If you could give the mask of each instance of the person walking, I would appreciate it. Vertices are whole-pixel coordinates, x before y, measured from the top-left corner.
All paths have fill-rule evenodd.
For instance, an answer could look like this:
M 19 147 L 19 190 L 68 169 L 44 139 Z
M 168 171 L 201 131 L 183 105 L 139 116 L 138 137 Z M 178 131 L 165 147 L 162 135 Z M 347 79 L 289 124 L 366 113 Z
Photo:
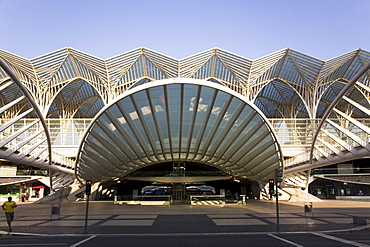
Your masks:
M 25 195 L 26 202 L 27 201 L 29 201 L 30 194 L 27 192 Z
M 9 232 L 12 231 L 11 224 L 14 218 L 14 208 L 18 206 L 17 205 L 13 200 L 12 202 L 12 197 L 8 197 L 8 201 L 4 202 L 2 205 L 2 207 L 5 212 L 7 223 L 9 227 Z

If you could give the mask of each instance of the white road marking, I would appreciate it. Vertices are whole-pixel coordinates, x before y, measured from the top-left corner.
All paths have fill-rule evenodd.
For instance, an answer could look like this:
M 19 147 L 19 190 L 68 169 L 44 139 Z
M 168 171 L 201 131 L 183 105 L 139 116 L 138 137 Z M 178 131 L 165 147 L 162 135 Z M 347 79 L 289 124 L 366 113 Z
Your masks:
M 287 243 L 297 247 L 305 247 L 301 245 L 300 245 L 288 240 L 277 236 L 272 234 L 266 234 L 268 235 L 275 238 L 279 240 Z
M 92 235 L 94 236 L 90 236 L 90 237 L 80 241 L 80 242 L 77 243 L 73 245 L 70 246 L 72 247 L 76 247 L 92 239 L 96 237 L 96 235 Z
M 322 233 L 312 233 L 312 234 L 329 239 L 340 242 L 351 245 L 361 247 L 369 247 L 369 245 L 362 244 L 354 241 L 344 239 L 336 237 Z

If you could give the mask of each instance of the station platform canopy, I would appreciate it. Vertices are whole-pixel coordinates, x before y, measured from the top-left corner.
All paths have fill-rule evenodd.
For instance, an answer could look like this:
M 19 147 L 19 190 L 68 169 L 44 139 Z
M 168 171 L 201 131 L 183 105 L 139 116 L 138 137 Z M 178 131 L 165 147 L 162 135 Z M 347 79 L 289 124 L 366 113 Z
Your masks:
M 235 178 L 244 178 L 264 182 L 274 176 L 274 170 L 281 167 L 282 157 L 277 139 L 268 121 L 256 106 L 238 93 L 220 84 L 198 79 L 178 78 L 155 81 L 137 86 L 125 92 L 117 99 L 102 109 L 92 121 L 82 141 L 76 161 L 76 173 L 79 178 L 96 181 L 106 181 L 121 177 L 125 177 L 138 170 L 152 165 L 167 162 L 190 162 L 208 165 L 224 172 Z

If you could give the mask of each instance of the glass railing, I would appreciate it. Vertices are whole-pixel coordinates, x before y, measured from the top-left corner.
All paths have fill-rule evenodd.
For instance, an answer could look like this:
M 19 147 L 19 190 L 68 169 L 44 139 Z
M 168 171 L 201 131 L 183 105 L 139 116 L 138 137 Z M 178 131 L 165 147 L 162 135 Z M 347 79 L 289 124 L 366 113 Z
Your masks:
M 315 175 L 334 174 L 342 175 L 359 174 L 363 174 L 370 173 L 370 167 L 365 167 L 367 168 L 319 168 L 311 170 L 311 175 Z
M 224 172 L 220 171 L 186 171 L 181 173 L 177 173 L 172 171 L 138 171 L 129 175 L 129 177 L 181 177 L 200 176 L 230 176 L 230 175 Z
M 312 138 L 320 119 L 299 119 L 277 118 L 275 119 L 268 119 L 274 130 L 281 145 L 310 145 L 312 142 Z M 92 120 L 92 118 L 75 119 L 56 119 L 51 118 L 46 119 L 47 125 L 50 132 L 53 146 L 78 146 L 85 132 Z M 355 125 L 345 120 L 332 119 L 333 122 L 341 126 L 343 126 L 352 133 L 364 140 L 370 140 L 370 136 Z M 0 134 L 2 138 L 6 137 L 7 133 L 12 133 L 22 128 L 36 119 L 26 119 L 26 118 L 18 121 Z M 344 140 L 348 138 L 347 142 L 351 142 L 350 145 L 355 145 L 352 139 L 346 136 L 329 123 L 325 123 L 323 127 L 328 130 L 328 132 L 335 136 Z M 41 124 L 36 124 L 27 131 L 23 135 L 29 136 L 42 128 Z M 366 126 L 370 127 L 370 119 L 355 119 Z M 336 142 L 322 132 L 320 138 L 332 143 Z M 11 119 L 0 119 L 0 125 L 4 124 Z
M 313 134 L 316 130 L 316 127 L 322 119 L 284 119 L 268 119 L 272 126 L 274 130 L 281 145 L 285 146 L 294 145 L 312 145 L 312 140 Z M 330 119 L 333 123 L 338 125 L 347 130 L 359 138 L 367 142 L 370 142 L 370 135 L 354 124 L 345 119 Z M 323 128 L 331 135 L 335 138 L 345 141 L 348 145 L 353 147 L 359 144 L 354 140 L 345 134 L 332 124 L 328 122 L 324 123 Z M 340 148 L 336 140 L 327 134 L 320 132 L 318 137 L 323 140 L 329 144 L 334 146 Z M 355 119 L 359 122 L 365 126 L 370 127 L 370 119 Z
M 87 128 L 92 120 L 91 118 L 85 119 L 55 119 L 51 118 L 46 120 L 47 126 L 50 133 L 52 144 L 54 146 L 74 146 L 78 147 L 83 136 Z M 0 133 L 0 139 L 3 139 L 28 125 L 37 119 L 22 118 L 18 121 Z M 42 125 L 38 123 L 39 124 L 35 124 L 18 136 L 17 140 L 22 140 L 33 135 L 38 132 L 43 131 Z M 0 126 L 12 120 L 10 119 L 0 119 Z M 39 141 L 36 138 L 34 141 L 35 142 Z
M 311 143 L 315 127 L 319 123 L 320 119 L 283 119 L 268 119 L 276 133 L 279 141 L 281 145 L 310 145 Z
M 49 171 L 47 170 L 17 170 L 17 171 L 16 175 L 19 176 L 49 176 Z

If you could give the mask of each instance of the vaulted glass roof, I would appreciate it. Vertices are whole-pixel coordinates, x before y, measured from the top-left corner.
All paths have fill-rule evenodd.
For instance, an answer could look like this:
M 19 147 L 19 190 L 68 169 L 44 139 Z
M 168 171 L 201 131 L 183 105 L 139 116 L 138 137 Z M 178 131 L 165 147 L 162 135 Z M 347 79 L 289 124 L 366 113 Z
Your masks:
M 109 180 L 113 177 L 125 176 L 138 169 L 154 164 L 173 161 L 186 161 L 204 164 L 215 167 L 236 177 L 262 181 L 266 182 L 268 178 L 273 176 L 274 169 L 278 168 L 281 164 L 281 156 L 273 133 L 267 121 L 258 109 L 249 103 L 242 97 L 226 87 L 202 80 L 186 79 L 165 79 L 137 87 L 104 109 L 94 120 L 92 125 L 83 141 L 77 166 L 77 175 L 84 179 L 91 179 L 95 181 Z

